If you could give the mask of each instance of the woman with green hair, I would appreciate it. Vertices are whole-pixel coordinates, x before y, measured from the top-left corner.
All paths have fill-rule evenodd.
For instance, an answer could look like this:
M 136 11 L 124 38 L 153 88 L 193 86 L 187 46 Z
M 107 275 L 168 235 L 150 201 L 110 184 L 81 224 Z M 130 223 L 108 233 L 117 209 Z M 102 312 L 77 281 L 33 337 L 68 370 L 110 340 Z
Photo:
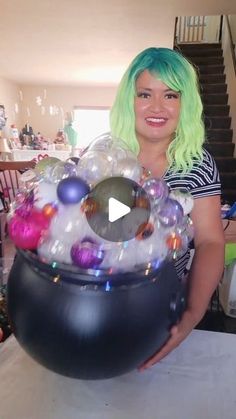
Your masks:
M 222 275 L 224 264 L 224 236 L 221 219 L 221 210 L 220 197 L 221 191 L 219 175 L 215 162 L 211 156 L 203 146 L 205 139 L 204 124 L 202 118 L 203 109 L 199 91 L 198 78 L 194 67 L 179 53 L 167 48 L 148 48 L 139 54 L 132 62 L 122 78 L 111 113 L 111 131 L 114 136 L 122 139 L 137 156 L 143 168 L 150 172 L 153 177 L 163 178 L 169 186 L 170 190 L 181 189 L 192 195 L 194 204 L 190 214 L 194 227 L 194 254 L 187 280 L 188 290 L 187 306 L 180 322 L 172 328 L 170 338 L 163 347 L 140 367 L 141 371 L 157 362 L 178 346 L 200 321 L 205 313 L 212 295 L 217 286 Z M 189 250 L 176 261 L 176 271 L 180 278 L 184 278 L 190 253 Z

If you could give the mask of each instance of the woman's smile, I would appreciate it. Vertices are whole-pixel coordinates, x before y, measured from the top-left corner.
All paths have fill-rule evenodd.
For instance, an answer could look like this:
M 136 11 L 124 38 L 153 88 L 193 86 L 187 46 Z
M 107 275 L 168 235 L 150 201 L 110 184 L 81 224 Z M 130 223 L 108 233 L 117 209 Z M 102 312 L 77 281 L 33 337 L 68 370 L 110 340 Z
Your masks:
M 146 141 L 161 141 L 170 142 L 177 127 L 179 121 L 180 107 L 180 93 L 172 90 L 160 80 L 154 77 L 149 71 L 145 70 L 137 79 L 136 84 L 136 94 L 134 106 L 135 116 L 135 125 L 136 133 L 139 143 Z

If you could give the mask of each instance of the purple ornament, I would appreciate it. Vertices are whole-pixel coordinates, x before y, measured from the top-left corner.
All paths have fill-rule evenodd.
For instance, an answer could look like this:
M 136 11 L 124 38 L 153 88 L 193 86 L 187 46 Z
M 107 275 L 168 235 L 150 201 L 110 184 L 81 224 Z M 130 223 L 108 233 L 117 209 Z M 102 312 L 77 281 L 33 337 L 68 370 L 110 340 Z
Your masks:
M 81 268 L 86 269 L 91 268 L 95 268 L 99 266 L 103 260 L 104 256 L 104 251 L 100 249 L 100 246 L 96 243 L 90 239 L 85 239 L 81 242 L 75 242 L 71 249 L 71 256 L 72 260 L 75 264 Z
M 64 204 L 75 204 L 80 202 L 83 197 L 89 193 L 90 189 L 87 183 L 82 179 L 78 177 L 74 176 L 73 176 L 61 180 L 58 185 L 57 190 L 57 194 L 60 201 Z
M 147 193 L 152 200 L 155 200 L 155 203 L 159 202 L 159 201 L 167 198 L 168 194 L 168 187 L 166 183 L 162 180 L 157 178 L 152 178 L 145 180 L 142 186 L 143 188 Z
M 183 219 L 184 214 L 183 213 L 183 209 L 179 202 L 173 199 L 169 198 L 168 198 L 164 201 L 163 205 L 161 205 L 157 215 L 158 215 L 158 219 L 163 226 L 167 227 L 171 227 L 181 222 Z

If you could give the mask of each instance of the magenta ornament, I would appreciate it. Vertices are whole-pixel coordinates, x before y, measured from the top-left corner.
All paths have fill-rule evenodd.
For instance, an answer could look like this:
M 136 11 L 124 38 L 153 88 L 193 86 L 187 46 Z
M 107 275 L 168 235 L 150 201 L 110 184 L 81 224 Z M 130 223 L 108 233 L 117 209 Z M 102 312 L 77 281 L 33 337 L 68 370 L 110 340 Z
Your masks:
M 87 241 L 78 242 L 74 243 L 74 244 L 71 249 L 71 257 L 74 264 L 84 269 L 95 268 L 99 266 L 103 260 L 104 256 L 104 251 L 100 249 L 99 245 L 93 241 L 89 239 L 85 240 Z
M 8 227 L 9 235 L 11 239 L 18 248 L 24 249 L 28 249 L 30 250 L 37 249 L 40 240 L 42 236 L 47 230 L 49 225 L 49 221 L 39 212 L 34 210 L 25 218 L 20 216 L 16 214 L 10 219 Z

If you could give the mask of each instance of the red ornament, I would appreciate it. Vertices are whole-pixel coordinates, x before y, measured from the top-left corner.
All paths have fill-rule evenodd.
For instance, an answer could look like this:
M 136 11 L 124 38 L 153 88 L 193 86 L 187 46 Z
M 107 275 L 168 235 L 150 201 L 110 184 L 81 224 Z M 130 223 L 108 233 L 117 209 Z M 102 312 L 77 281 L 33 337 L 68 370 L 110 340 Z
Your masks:
M 168 249 L 170 249 L 172 251 L 176 251 L 181 249 L 182 247 L 182 240 L 181 236 L 175 233 L 172 233 L 167 237 L 166 242 Z
M 45 205 L 42 209 L 42 214 L 47 218 L 51 219 L 57 212 L 57 207 L 54 205 L 49 203 Z

